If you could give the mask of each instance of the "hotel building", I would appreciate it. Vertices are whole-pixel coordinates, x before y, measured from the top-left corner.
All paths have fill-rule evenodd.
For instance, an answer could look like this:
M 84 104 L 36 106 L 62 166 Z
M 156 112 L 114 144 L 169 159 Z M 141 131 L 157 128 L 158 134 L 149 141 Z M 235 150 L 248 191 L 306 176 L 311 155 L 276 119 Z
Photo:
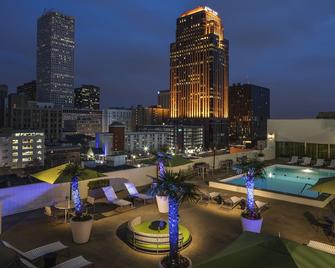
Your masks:
M 177 20 L 176 41 L 170 45 L 170 114 L 172 118 L 228 118 L 228 41 L 224 39 L 224 31 L 221 19 L 215 11 L 207 7 L 198 7 L 182 14 Z

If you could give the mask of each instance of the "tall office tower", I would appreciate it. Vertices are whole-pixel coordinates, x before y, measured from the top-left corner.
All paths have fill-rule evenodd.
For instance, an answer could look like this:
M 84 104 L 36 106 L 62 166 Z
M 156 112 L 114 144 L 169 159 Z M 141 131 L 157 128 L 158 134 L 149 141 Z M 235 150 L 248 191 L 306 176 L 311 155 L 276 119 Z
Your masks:
M 229 89 L 229 96 L 230 132 L 229 134 L 231 142 L 249 143 L 254 144 L 258 140 L 265 140 L 267 131 L 267 120 L 270 116 L 270 89 L 250 84 L 233 84 Z
M 41 102 L 49 102 L 53 103 L 57 106 L 69 107 L 73 107 L 74 73 L 74 48 L 75 44 L 74 37 L 74 31 L 75 21 L 73 17 L 67 16 L 58 12 L 50 11 L 45 13 L 38 19 L 37 26 L 37 100 Z
M 217 12 L 207 7 L 198 7 L 182 14 L 177 20 L 176 41 L 170 45 L 170 90 L 171 98 L 170 102 L 171 118 L 226 118 L 228 115 L 228 54 L 228 41 L 224 39 L 224 31 L 221 20 Z
M 6 124 L 6 101 L 8 93 L 8 86 L 4 84 L 1 84 L 0 87 L 0 128 L 4 128 Z
M 161 108 L 165 108 L 169 109 L 170 107 L 170 90 L 162 90 L 157 92 L 157 105 L 163 107 Z
M 19 95 L 23 96 L 29 101 L 36 101 L 36 80 L 33 80 L 33 81 L 25 83 L 24 84 L 17 87 L 17 95 Z
M 75 89 L 74 92 L 74 106 L 77 108 L 82 109 L 99 110 L 100 108 L 100 88 L 96 86 L 92 85 L 83 85 L 80 87 Z

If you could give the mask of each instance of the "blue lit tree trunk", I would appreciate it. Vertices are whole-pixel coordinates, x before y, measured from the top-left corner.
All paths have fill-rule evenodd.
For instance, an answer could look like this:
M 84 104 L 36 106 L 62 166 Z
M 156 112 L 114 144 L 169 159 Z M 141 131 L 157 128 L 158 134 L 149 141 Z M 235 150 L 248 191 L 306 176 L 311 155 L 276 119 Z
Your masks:
M 251 213 L 254 213 L 255 209 L 254 194 L 254 171 L 253 169 L 249 169 L 246 176 L 246 180 L 247 198 L 247 211 Z
M 169 221 L 169 234 L 170 256 L 170 261 L 171 267 L 178 267 L 179 261 L 179 257 L 178 253 L 179 249 L 178 245 L 179 235 L 179 205 L 178 200 L 171 198 L 169 198 L 169 211 L 168 215 Z
M 71 187 L 71 193 L 72 199 L 74 203 L 75 207 L 75 211 L 76 215 L 81 215 L 82 211 L 82 204 L 81 202 L 79 189 L 78 178 L 79 177 L 75 176 L 72 178 Z

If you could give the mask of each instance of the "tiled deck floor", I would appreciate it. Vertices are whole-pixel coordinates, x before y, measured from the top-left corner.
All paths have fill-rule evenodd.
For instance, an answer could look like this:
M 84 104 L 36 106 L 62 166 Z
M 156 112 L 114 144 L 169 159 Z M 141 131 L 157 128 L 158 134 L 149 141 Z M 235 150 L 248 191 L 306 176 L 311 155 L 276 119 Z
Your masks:
M 81 255 L 95 263 L 95 267 L 110 267 L 117 268 L 132 267 L 145 268 L 156 267 L 161 256 L 149 255 L 134 251 L 118 237 L 122 234 L 121 227 L 129 220 L 140 215 L 144 219 L 152 219 L 163 218 L 158 212 L 155 205 L 150 204 L 119 214 L 95 220 L 90 241 L 83 245 L 77 245 L 72 242 L 69 224 L 50 222 L 43 214 L 41 210 L 10 216 L 3 219 L 3 233 L 0 237 L 21 249 L 28 250 L 43 244 L 59 240 L 70 247 L 71 256 Z M 180 210 L 181 222 L 189 228 L 193 237 L 192 244 L 182 252 L 191 258 L 195 264 L 203 261 L 216 254 L 228 245 L 241 234 L 240 217 L 240 209 L 228 210 L 220 209 L 214 204 L 207 205 L 184 205 Z M 271 202 L 271 208 L 264 213 L 264 222 L 262 232 L 275 235 L 279 233 L 283 237 L 302 243 L 306 243 L 311 239 L 330 243 L 322 230 L 316 231 L 306 219 L 303 214 L 309 210 L 313 215 L 320 217 L 332 213 L 330 206 L 320 209 L 273 200 L 265 200 Z M 0 249 L 0 267 L 4 267 L 13 256 L 10 252 L 4 249 L 1 244 Z M 61 256 L 59 261 L 66 260 Z M 230 191 L 228 195 L 234 195 Z

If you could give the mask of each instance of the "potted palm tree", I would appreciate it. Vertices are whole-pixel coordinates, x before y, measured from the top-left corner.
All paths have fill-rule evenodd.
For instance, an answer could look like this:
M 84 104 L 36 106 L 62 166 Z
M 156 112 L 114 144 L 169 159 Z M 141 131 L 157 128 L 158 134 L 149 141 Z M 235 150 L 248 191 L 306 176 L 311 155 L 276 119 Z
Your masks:
M 195 201 L 199 198 L 199 194 L 198 187 L 191 183 L 187 182 L 188 176 L 187 174 L 180 171 L 179 173 L 175 173 L 167 171 L 164 171 L 164 173 L 160 174 L 157 180 L 151 189 L 152 194 L 163 193 L 168 197 L 168 201 L 169 209 L 168 213 L 169 235 L 169 255 L 163 258 L 159 264 L 161 268 L 181 268 L 192 267 L 192 263 L 190 259 L 186 257 L 179 254 L 179 208 L 184 201 Z
M 263 219 L 261 215 L 257 209 L 255 205 L 254 192 L 254 187 L 255 179 L 265 178 L 265 174 L 262 163 L 257 161 L 253 161 L 249 162 L 246 159 L 239 164 L 234 166 L 234 168 L 239 174 L 243 174 L 245 180 L 247 193 L 246 194 L 246 206 L 244 210 L 241 215 L 241 219 L 243 231 L 249 231 L 253 232 L 260 233 L 262 225 Z
M 171 159 L 171 156 L 163 152 L 159 152 L 156 154 L 157 162 L 157 178 L 162 177 L 163 177 L 166 171 L 165 167 L 165 163 Z M 169 209 L 168 201 L 168 197 L 166 193 L 163 191 L 156 193 L 156 200 L 159 212 L 162 213 L 168 213 Z
M 90 235 L 93 223 L 93 216 L 83 213 L 84 207 L 81 201 L 80 196 L 78 181 L 78 176 L 79 178 L 82 172 L 80 167 L 76 164 L 70 163 L 66 167 L 62 172 L 62 176 L 71 176 L 71 195 L 75 208 L 75 216 L 71 218 L 70 223 L 74 243 L 82 244 L 88 242 Z

